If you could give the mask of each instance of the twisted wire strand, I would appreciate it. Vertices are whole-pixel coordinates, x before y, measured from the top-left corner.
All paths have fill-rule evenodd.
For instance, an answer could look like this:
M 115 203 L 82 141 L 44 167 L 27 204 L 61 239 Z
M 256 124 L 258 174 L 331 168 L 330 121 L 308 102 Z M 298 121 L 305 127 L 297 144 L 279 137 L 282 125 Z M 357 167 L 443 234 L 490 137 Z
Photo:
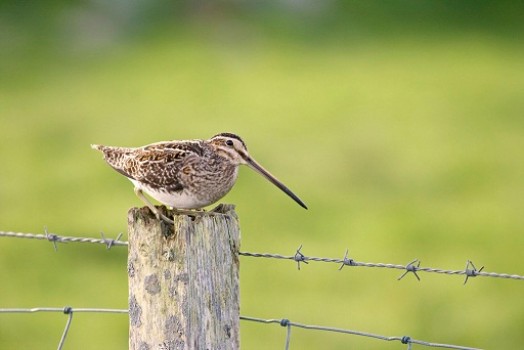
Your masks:
M 479 269 L 475 268 L 469 259 L 464 270 L 452 270 L 428 267 L 420 267 L 420 261 L 417 259 L 406 265 L 386 263 L 360 262 L 347 257 L 347 250 L 344 259 L 321 257 L 305 256 L 301 251 L 302 245 L 296 251 L 295 255 L 289 256 L 279 254 L 265 253 L 239 252 L 239 255 L 248 257 L 276 259 L 293 260 L 297 262 L 300 270 L 300 263 L 319 262 L 340 264 L 340 270 L 345 266 L 358 267 L 380 268 L 397 269 L 406 271 L 399 279 L 401 279 L 410 271 L 420 280 L 416 272 L 422 272 L 443 274 L 450 275 L 466 275 L 466 283 L 469 277 L 474 277 L 478 276 L 518 280 L 524 280 L 523 275 L 482 271 L 483 267 Z M 0 231 L 0 237 L 22 238 L 29 239 L 46 240 L 53 243 L 55 250 L 57 250 L 57 243 L 79 243 L 104 244 L 108 250 L 114 246 L 128 246 L 128 242 L 120 240 L 122 233 L 119 233 L 116 239 L 108 239 L 101 232 L 101 238 L 87 237 L 63 236 L 47 232 L 46 228 L 44 234 L 27 233 L 8 231 Z
M 289 327 L 294 327 L 312 330 L 347 334 L 371 338 L 387 341 L 398 341 L 404 344 L 416 344 L 431 347 L 465 350 L 480 350 L 477 348 L 467 347 L 449 344 L 436 343 L 413 339 L 407 336 L 386 336 L 360 331 L 323 326 L 315 325 L 311 325 L 293 322 L 287 319 L 266 319 L 244 316 L 240 316 L 241 320 L 249 321 L 268 324 L 273 323 L 277 323 L 284 327 L 288 327 L 288 337 L 286 340 L 286 349 L 288 349 L 289 343 Z
M 128 246 L 128 241 L 120 241 L 122 234 L 118 234 L 117 239 L 110 239 L 106 238 L 102 232 L 101 234 L 102 238 L 86 237 L 64 236 L 59 235 L 52 233 L 47 232 L 46 228 L 44 234 L 27 233 L 7 231 L 0 231 L 0 237 L 23 238 L 27 239 L 46 240 L 54 243 L 82 243 L 103 244 L 110 248 L 113 246 Z
M 128 309 L 122 309 L 100 308 L 81 308 L 59 307 L 36 307 L 34 308 L 0 308 L 0 313 L 27 313 L 50 312 L 62 312 L 67 313 L 72 312 L 79 313 L 77 312 L 90 313 L 128 313 Z
M 408 336 L 387 336 L 371 333 L 347 329 L 315 325 L 310 325 L 301 323 L 293 322 L 287 319 L 267 319 L 245 316 L 240 316 L 240 320 L 269 324 L 276 323 L 287 328 L 286 347 L 288 350 L 291 338 L 291 328 L 295 327 L 310 330 L 347 334 L 377 339 L 387 341 L 398 341 L 404 344 L 408 344 L 408 350 L 412 344 L 416 344 L 431 347 L 464 350 L 479 350 L 481 349 L 449 344 L 436 343 L 413 339 Z M 81 312 L 88 313 L 109 313 L 128 314 L 128 309 L 91 308 L 75 308 L 67 306 L 65 307 L 46 307 L 24 308 L 0 308 L 0 313 L 26 313 L 49 312 L 60 312 L 69 315 L 58 346 L 59 350 L 63 347 L 69 330 L 71 326 L 73 314 Z
M 479 270 L 466 268 L 462 270 L 450 270 L 437 268 L 414 266 L 413 264 L 418 261 L 418 259 L 406 265 L 386 263 L 360 262 L 351 259 L 343 258 L 345 259 L 336 258 L 314 257 L 306 256 L 301 253 L 299 248 L 294 256 L 289 256 L 278 254 L 243 252 L 239 252 L 239 255 L 249 257 L 276 259 L 293 260 L 299 263 L 302 262 L 307 263 L 311 261 L 329 263 L 341 264 L 341 268 L 345 266 L 360 267 L 397 269 L 415 273 L 420 271 L 422 272 L 443 274 L 452 275 L 465 275 L 468 277 L 472 277 L 479 276 L 520 280 L 524 280 L 524 276 L 515 274 L 500 273 L 492 272 L 486 272 Z
M 62 312 L 68 316 L 65 327 L 60 339 L 57 349 L 60 350 L 63 348 L 67 336 L 72 323 L 73 313 L 81 312 L 98 313 L 128 313 L 128 309 L 116 309 L 94 308 L 74 308 L 67 306 L 62 308 L 54 307 L 47 307 L 25 308 L 0 308 L 0 313 L 26 313 L 49 312 Z

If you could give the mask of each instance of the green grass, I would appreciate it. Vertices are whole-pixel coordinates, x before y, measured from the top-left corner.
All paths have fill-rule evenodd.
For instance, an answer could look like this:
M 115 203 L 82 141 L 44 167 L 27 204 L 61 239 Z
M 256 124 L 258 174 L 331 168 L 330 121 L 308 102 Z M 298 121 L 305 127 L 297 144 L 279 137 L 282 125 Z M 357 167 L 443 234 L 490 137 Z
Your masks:
M 461 35 L 412 35 L 395 38 L 334 39 L 324 44 L 280 39 L 252 30 L 238 37 L 224 33 L 168 33 L 113 48 L 96 56 L 81 54 L 36 64 L 10 62 L 11 71 L 0 84 L 1 106 L 0 230 L 43 232 L 43 227 L 62 235 L 97 236 L 101 230 L 109 237 L 126 230 L 127 208 L 141 205 L 128 181 L 107 167 L 89 143 L 136 146 L 166 139 L 205 138 L 226 130 L 241 134 L 254 157 L 299 195 L 311 208 L 306 212 L 256 174 L 243 168 L 237 186 L 223 201 L 236 204 L 242 225 L 242 250 L 291 254 L 302 243 L 305 255 L 342 257 L 347 246 L 355 260 L 404 264 L 418 257 L 424 266 L 461 270 L 468 258 L 489 271 L 524 274 L 521 258 L 524 199 L 524 49 L 515 42 L 472 32 Z M 421 283 L 408 275 L 398 283 L 399 272 L 347 267 L 339 272 L 336 266 L 310 263 L 298 271 L 292 262 L 241 258 L 241 314 L 258 317 L 277 318 L 388 335 L 408 335 L 417 339 L 485 348 L 517 348 L 524 342 L 522 282 L 477 277 L 463 287 L 461 277 L 421 274 Z M 66 306 L 123 308 L 127 307 L 126 252 L 120 247 L 106 252 L 103 247 L 60 245 L 57 253 L 45 242 L 0 239 L 0 307 Z M 63 315 L 1 315 L 0 320 L 0 348 L 55 349 L 66 319 Z M 127 347 L 127 317 L 83 314 L 75 316 L 66 349 L 118 349 Z M 292 349 L 393 348 L 392 344 L 356 337 L 293 329 Z M 272 349 L 284 347 L 285 328 L 265 325 L 241 323 L 241 340 L 244 349 Z

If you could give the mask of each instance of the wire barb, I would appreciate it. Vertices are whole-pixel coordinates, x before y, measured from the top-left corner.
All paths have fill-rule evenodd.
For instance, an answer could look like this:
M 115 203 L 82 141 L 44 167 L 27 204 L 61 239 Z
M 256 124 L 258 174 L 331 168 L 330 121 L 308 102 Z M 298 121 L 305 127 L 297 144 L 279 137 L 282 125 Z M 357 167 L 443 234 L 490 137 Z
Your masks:
M 358 265 L 352 258 L 348 258 L 349 249 L 346 249 L 346 251 L 341 265 L 338 270 L 340 271 L 345 266 L 358 266 Z
M 109 249 L 114 246 L 128 246 L 128 241 L 121 241 L 122 233 L 119 233 L 116 239 L 106 239 L 102 232 L 102 238 L 82 237 L 66 236 L 62 236 L 54 233 L 50 233 L 47 227 L 44 227 L 44 234 L 24 233 L 18 232 L 4 231 L 0 231 L 0 237 L 20 238 L 42 240 L 48 241 L 53 243 L 55 251 L 57 251 L 58 247 L 57 243 L 81 243 L 104 244 L 108 250 Z
M 117 240 L 118 242 L 122 236 L 122 234 L 121 232 L 118 234 L 116 239 L 106 239 L 106 238 L 103 232 L 100 232 L 102 239 L 105 243 L 106 245 L 106 249 L 109 250 L 110 250 Z
M 426 267 L 420 267 L 421 261 L 416 259 L 406 265 L 391 264 L 385 263 L 358 262 L 348 257 L 349 251 L 347 248 L 343 259 L 305 256 L 301 251 L 301 244 L 293 256 L 285 256 L 278 254 L 243 252 L 238 251 L 238 255 L 249 257 L 267 258 L 293 260 L 297 262 L 299 271 L 301 262 L 308 264 L 310 261 L 334 263 L 340 264 L 339 271 L 345 266 L 374 267 L 404 270 L 398 281 L 411 271 L 420 282 L 417 272 L 436 273 L 450 275 L 465 275 L 465 285 L 469 278 L 479 276 L 520 280 L 524 280 L 523 275 L 489 272 L 483 272 L 484 266 L 479 269 L 468 259 L 464 270 L 449 270 Z M 389 341 L 395 340 L 407 345 L 410 350 L 412 344 L 434 347 L 467 350 L 478 350 L 474 348 L 453 345 L 427 342 L 413 339 L 408 336 L 398 337 L 390 337 L 357 331 L 322 326 L 308 325 L 292 322 L 287 319 L 262 319 L 250 317 L 240 316 L 241 320 L 269 323 L 278 323 L 283 327 L 287 327 L 286 349 L 289 348 L 292 327 L 349 334 L 374 338 Z M 101 239 L 82 237 L 74 237 L 60 236 L 50 232 L 44 226 L 44 234 L 25 233 L 6 231 L 0 231 L 0 237 L 21 238 L 43 240 L 53 243 L 53 248 L 57 251 L 57 243 L 85 243 L 104 244 L 108 250 L 115 246 L 128 246 L 128 241 L 120 241 L 122 233 L 117 234 L 116 239 L 108 239 L 101 231 Z M 70 328 L 74 312 L 128 313 L 128 309 L 111 309 L 93 308 L 75 309 L 71 307 L 57 308 L 47 308 L 40 307 L 29 309 L 6 309 L 0 308 L 0 313 L 21 313 L 46 312 L 61 312 L 69 316 L 58 347 L 59 350 L 62 348 Z
M 337 258 L 315 257 L 308 257 L 301 253 L 302 244 L 293 256 L 286 256 L 278 254 L 246 252 L 239 251 L 238 255 L 248 257 L 282 259 L 296 261 L 300 270 L 300 262 L 308 263 L 311 261 L 333 263 L 340 265 L 339 270 L 344 266 L 386 268 L 403 270 L 406 272 L 413 272 L 419 281 L 418 272 L 434 273 L 450 275 L 466 275 L 466 283 L 469 277 L 474 277 L 478 276 L 509 279 L 516 280 L 524 280 L 524 275 L 490 272 L 484 272 L 482 267 L 477 270 L 469 259 L 466 269 L 458 270 L 451 270 L 438 268 L 424 267 L 420 267 L 420 263 L 416 260 L 407 265 L 403 265 L 387 263 L 359 262 L 345 256 L 344 259 Z M 62 236 L 49 232 L 45 226 L 44 234 L 25 233 L 8 231 L 0 231 L 0 237 L 21 238 L 30 239 L 45 240 L 53 243 L 55 251 L 58 249 L 57 243 L 83 243 L 104 244 L 108 250 L 114 246 L 128 246 L 128 241 L 119 241 L 123 233 L 119 233 L 116 239 L 107 239 L 103 235 L 101 239 L 86 237 L 80 237 Z M 417 262 L 416 266 L 413 265 Z
M 301 253 L 302 244 L 295 255 L 291 256 L 285 256 L 280 254 L 245 252 L 237 252 L 241 256 L 257 258 L 292 260 L 297 261 L 300 270 L 300 262 L 307 263 L 311 261 L 319 262 L 334 263 L 338 265 L 340 270 L 347 265 L 357 267 L 380 268 L 394 269 L 403 270 L 404 272 L 397 280 L 401 279 L 409 272 L 413 272 L 417 279 L 420 280 L 419 272 L 442 274 L 447 275 L 465 275 L 468 277 L 474 277 L 478 276 L 509 279 L 516 280 L 524 280 L 524 275 L 502 273 L 490 272 L 486 272 L 482 271 L 484 267 L 480 269 L 470 269 L 468 264 L 465 270 L 453 270 L 420 266 L 420 261 L 416 259 L 406 265 L 386 263 L 362 262 L 356 261 L 346 256 L 342 259 L 338 258 L 331 258 L 306 256 Z
M 416 259 L 406 265 L 405 267 L 406 271 L 396 280 L 401 280 L 404 276 L 410 272 L 411 272 L 414 274 L 418 281 L 420 281 L 421 280 L 417 273 L 417 269 L 419 269 L 420 265 L 420 260 Z M 416 262 L 416 266 L 415 264 Z
M 308 264 L 307 258 L 301 253 L 302 245 L 303 247 L 302 243 L 297 250 L 293 258 L 297 263 L 297 267 L 299 271 L 300 269 L 300 263 L 302 262 L 306 264 Z
M 45 226 L 44 229 L 45 236 L 47 240 L 53 243 L 54 248 L 55 252 L 56 252 L 58 248 L 56 242 L 60 240 L 59 239 L 58 235 L 54 234 L 48 232 L 47 226 Z
M 474 277 L 478 276 L 480 272 L 484 269 L 484 266 L 482 266 L 478 271 L 472 261 L 468 260 L 467 261 L 465 271 L 465 276 L 466 274 L 465 280 L 463 284 L 465 285 L 470 277 Z M 471 269 L 469 268 L 472 267 Z

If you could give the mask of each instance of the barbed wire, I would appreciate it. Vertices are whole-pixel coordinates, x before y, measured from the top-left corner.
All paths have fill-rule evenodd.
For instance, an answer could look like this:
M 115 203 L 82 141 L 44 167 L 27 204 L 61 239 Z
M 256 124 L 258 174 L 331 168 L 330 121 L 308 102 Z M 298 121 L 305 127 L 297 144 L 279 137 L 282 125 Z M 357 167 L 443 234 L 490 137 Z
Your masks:
M 62 236 L 54 233 L 49 233 L 46 226 L 44 229 L 44 234 L 27 233 L 7 231 L 0 231 L 0 237 L 23 238 L 27 239 L 46 240 L 53 243 L 55 251 L 57 250 L 57 243 L 82 243 L 101 244 L 106 245 L 106 249 L 110 249 L 114 246 L 128 246 L 128 241 L 120 241 L 121 236 L 122 238 L 122 233 L 119 233 L 115 239 L 110 239 L 106 238 L 103 232 L 100 233 L 101 237 L 100 239 L 89 237 Z
M 261 253 L 239 252 L 239 255 L 251 257 L 276 259 L 293 260 L 297 263 L 297 267 L 300 271 L 300 263 L 308 264 L 310 261 L 340 264 L 339 271 L 345 266 L 358 267 L 367 267 L 384 268 L 405 270 L 403 274 L 397 278 L 400 280 L 407 274 L 411 272 L 420 282 L 420 278 L 417 272 L 436 273 L 450 275 L 466 275 L 464 285 L 470 277 L 475 277 L 480 276 L 487 277 L 502 278 L 518 280 L 524 280 L 524 276 L 515 274 L 500 273 L 492 272 L 483 272 L 484 266 L 479 269 L 476 268 L 472 261 L 467 260 L 465 269 L 461 270 L 450 270 L 437 268 L 425 267 L 420 267 L 420 260 L 416 259 L 405 265 L 385 263 L 359 262 L 348 257 L 348 249 L 342 259 L 336 258 L 313 257 L 304 255 L 301 251 L 303 245 L 300 245 L 295 254 L 290 256 L 281 255 L 279 254 Z
M 334 263 L 340 265 L 339 270 L 346 266 L 355 267 L 365 267 L 394 269 L 405 270 L 398 278 L 399 281 L 411 272 L 420 282 L 420 277 L 417 272 L 435 273 L 449 275 L 465 275 L 464 285 L 467 283 L 469 278 L 478 276 L 518 280 L 524 280 L 523 275 L 483 271 L 484 266 L 477 269 L 472 261 L 467 260 L 465 269 L 459 270 L 453 270 L 420 266 L 421 262 L 418 258 L 405 265 L 388 263 L 360 262 L 348 257 L 349 252 L 347 249 L 343 258 L 334 258 L 307 256 L 302 253 L 302 245 L 300 245 L 294 255 L 285 255 L 270 253 L 239 252 L 240 256 L 260 258 L 291 260 L 297 262 L 297 267 L 300 271 L 301 263 L 307 264 L 312 261 L 315 262 Z M 115 246 L 128 246 L 128 242 L 120 240 L 122 233 L 119 233 L 115 239 L 107 239 L 102 231 L 101 238 L 63 236 L 53 233 L 49 233 L 45 227 L 44 234 L 27 233 L 7 231 L 0 231 L 0 237 L 22 238 L 29 239 L 46 240 L 53 243 L 54 249 L 57 250 L 57 243 L 80 243 L 101 244 L 105 245 L 108 250 Z
M 388 341 L 398 341 L 408 346 L 407 350 L 411 349 L 412 344 L 415 344 L 430 347 L 464 350 L 480 350 L 479 348 L 475 348 L 449 344 L 435 343 L 414 339 L 408 336 L 386 336 L 365 332 L 339 328 L 315 325 L 310 325 L 301 323 L 293 322 L 288 319 L 267 319 L 245 316 L 240 316 L 240 320 L 267 324 L 276 323 L 287 328 L 287 332 L 285 345 L 285 349 L 289 350 L 291 339 L 291 328 L 295 327 L 304 329 L 353 335 Z M 62 349 L 72 323 L 72 318 L 74 313 L 110 313 L 129 314 L 128 309 L 87 308 L 75 308 L 68 306 L 60 308 L 56 307 L 15 308 L 0 308 L 0 313 L 26 313 L 49 312 L 59 312 L 68 315 L 65 327 L 60 339 L 57 349 L 60 350 Z

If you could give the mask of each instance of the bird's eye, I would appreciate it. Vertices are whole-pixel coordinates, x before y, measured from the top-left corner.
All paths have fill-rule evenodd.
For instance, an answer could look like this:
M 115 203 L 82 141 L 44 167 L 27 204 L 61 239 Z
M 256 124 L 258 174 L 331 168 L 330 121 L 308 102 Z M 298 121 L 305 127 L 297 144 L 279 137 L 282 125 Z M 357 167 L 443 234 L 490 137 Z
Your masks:
M 226 140 L 226 142 L 225 142 L 227 146 L 233 146 L 233 141 L 231 140 Z

